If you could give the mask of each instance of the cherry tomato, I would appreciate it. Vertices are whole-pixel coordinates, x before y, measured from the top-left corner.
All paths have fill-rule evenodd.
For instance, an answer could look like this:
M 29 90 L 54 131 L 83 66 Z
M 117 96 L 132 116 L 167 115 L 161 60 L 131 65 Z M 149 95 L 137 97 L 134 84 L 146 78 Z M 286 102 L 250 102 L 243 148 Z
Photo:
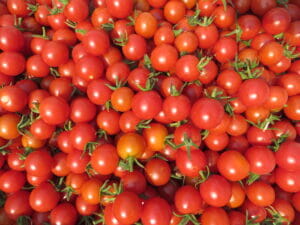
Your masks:
M 113 213 L 117 220 L 124 224 L 132 224 L 139 220 L 141 215 L 142 210 L 142 206 L 141 201 L 137 195 L 131 192 L 124 192 L 119 195 L 116 198 L 114 202 L 112 207 Z
M 30 207 L 34 210 L 38 212 L 46 212 L 51 210 L 55 208 L 59 201 L 60 197 L 59 193 L 56 191 L 52 184 L 51 184 L 47 182 L 43 183 L 37 187 L 30 193 L 29 200 Z
M 207 180 L 200 184 L 200 189 L 199 187 L 201 197 L 204 201 L 211 206 L 217 207 L 221 207 L 226 205 L 230 200 L 232 193 L 231 186 L 229 182 L 223 177 L 218 175 L 211 175 Z

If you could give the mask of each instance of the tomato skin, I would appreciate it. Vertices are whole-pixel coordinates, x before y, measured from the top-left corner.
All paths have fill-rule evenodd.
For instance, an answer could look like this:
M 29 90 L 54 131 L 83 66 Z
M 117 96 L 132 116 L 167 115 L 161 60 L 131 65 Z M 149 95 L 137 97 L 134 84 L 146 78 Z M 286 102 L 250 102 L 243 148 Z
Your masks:
M 284 40 L 286 41 L 293 46 L 300 46 L 300 40 L 299 35 L 300 31 L 299 26 L 300 22 L 299 21 L 295 21 L 291 23 L 289 27 L 286 31 L 285 33 Z
M 69 1 L 65 8 L 63 13 L 66 17 L 68 19 L 75 22 L 79 22 L 83 21 L 87 18 L 89 14 L 89 10 L 88 5 L 85 1 L 76 0 L 72 0 L 70 1 Z
M 204 0 L 198 0 L 198 6 L 200 10 L 200 15 L 203 16 L 211 16 L 211 15 L 216 7 L 217 6 L 216 2 L 215 2 L 211 0 L 208 1 Z
M 178 77 L 183 81 L 190 82 L 188 81 L 193 81 L 197 79 L 199 75 L 199 72 L 197 68 L 199 61 L 197 57 L 192 55 L 185 55 L 178 59 L 175 65 L 175 72 Z
M 8 85 L 14 81 L 14 78 L 11 76 L 4 75 L 3 73 L 0 73 L 0 84 L 3 85 L 7 86 Z
M 49 96 L 51 97 L 47 97 L 41 101 L 39 108 L 40 114 L 42 119 L 47 123 L 51 125 L 57 125 L 62 123 L 66 121 L 69 116 L 69 112 L 70 112 L 69 106 L 66 101 L 62 98 L 61 97 Z
M 214 45 L 217 41 L 219 37 L 219 34 L 217 28 L 214 24 L 211 24 L 207 26 L 197 26 L 196 30 L 195 28 L 195 33 L 198 38 L 198 47 L 201 48 L 208 49 L 214 46 Z
M 14 220 L 10 219 L 4 209 L 5 208 L 1 208 L 0 211 L 0 221 L 2 225 L 12 225 L 14 224 Z
M 237 10 L 238 13 L 243 14 L 247 12 L 250 8 L 251 4 L 251 1 L 249 0 L 234 0 L 233 2 L 236 10 Z
M 146 142 L 147 148 L 148 149 L 151 151 L 161 151 L 165 146 L 165 137 L 168 135 L 168 131 L 166 127 L 158 123 L 151 123 L 149 128 L 144 129 L 143 132 L 143 136 Z
M 26 181 L 25 174 L 21 172 L 13 170 L 9 170 L 0 175 L 0 189 L 6 193 L 13 193 L 19 191 L 24 185 Z
M 88 56 L 84 56 L 77 61 L 75 67 L 75 72 L 76 76 L 78 76 L 88 81 L 95 80 L 101 78 L 103 75 L 104 69 L 104 65 L 103 60 L 98 57 L 94 56 L 92 56 L 86 55 Z
M 28 76 L 39 77 L 46 77 L 50 72 L 50 70 L 48 64 L 45 63 L 40 55 L 33 55 L 27 59 L 26 66 L 26 72 L 30 75 Z
M 183 82 L 176 76 L 171 76 L 169 77 L 163 78 L 160 85 L 162 95 L 166 97 L 168 96 L 172 96 L 172 88 L 176 88 L 176 90 L 180 90 L 182 88 L 183 84 Z M 174 93 L 173 94 L 174 96 Z
M 107 225 L 124 225 L 124 224 L 119 222 L 116 218 L 113 213 L 113 204 L 110 204 L 106 206 L 104 210 L 104 218 L 106 222 Z
M 160 45 L 155 47 L 151 53 L 150 60 L 151 58 L 152 65 L 154 68 L 155 69 L 159 71 L 166 72 L 173 69 L 177 60 L 178 56 L 177 50 L 172 45 L 166 44 L 162 44 Z
M 274 133 L 270 130 L 265 130 L 258 128 L 254 126 L 252 126 L 248 129 L 247 134 L 247 138 L 250 144 L 255 145 L 261 145 L 265 146 L 270 145 L 275 137 Z
M 70 137 L 71 131 L 64 131 L 60 133 L 57 137 L 57 145 L 59 149 L 63 152 L 68 154 L 69 153 L 73 152 L 75 149 L 72 145 Z
M 300 182 L 299 171 L 291 172 L 285 170 L 279 167 L 275 169 L 275 181 L 278 186 L 283 190 L 287 192 L 299 192 L 300 190 Z
M 84 49 L 86 50 L 86 52 L 95 56 L 100 56 L 104 54 L 108 51 L 110 46 L 110 42 L 108 34 L 105 31 L 101 30 L 91 30 L 84 36 L 82 41 Z
M 78 214 L 74 206 L 70 203 L 62 203 L 58 205 L 51 211 L 50 216 L 50 221 L 52 224 L 71 225 L 75 225 L 77 221 Z
M 25 166 L 26 172 L 32 174 L 30 175 L 39 176 L 45 176 L 50 173 L 52 168 L 54 164 L 53 158 L 47 150 L 41 149 L 43 150 L 37 150 L 31 153 L 26 157 L 25 162 Z
M 272 111 L 278 111 L 282 109 L 286 103 L 288 99 L 288 93 L 286 89 L 279 86 L 270 86 L 270 94 L 268 100 L 265 102 L 264 107 L 271 110 Z
M 0 105 L 6 110 L 10 112 L 15 112 L 20 111 L 26 106 L 27 102 L 27 95 L 25 91 L 24 91 L 20 88 L 16 86 L 4 86 L 0 91 Z
M 94 104 L 87 98 L 82 97 L 78 97 L 73 100 L 70 105 L 70 119 L 76 123 L 84 122 L 88 122 L 92 120 L 95 117 L 96 113 L 96 108 Z
M 228 216 L 224 209 L 215 207 L 207 207 L 200 218 L 201 224 L 204 225 L 230 225 L 229 217 Z
M 300 95 L 294 95 L 296 96 L 291 96 L 288 100 L 286 104 L 288 106 L 283 109 L 286 116 L 290 119 L 294 120 L 298 120 L 300 119 L 300 115 L 299 111 L 300 107 Z
M 147 44 L 145 39 L 142 36 L 134 34 L 132 34 L 128 37 L 128 41 L 126 45 L 122 47 L 122 51 L 126 58 L 130 60 L 138 60 L 142 58 L 146 53 Z
M 174 42 L 175 38 L 175 36 L 171 28 L 166 26 L 161 26 L 163 27 L 159 27 L 156 31 L 153 38 L 154 40 L 155 45 L 166 44 L 172 44 Z
M 282 217 L 286 218 L 289 222 L 293 222 L 295 218 L 295 211 L 293 207 L 289 201 L 283 199 L 277 198 L 272 205 Z
M 163 110 L 166 115 L 170 120 L 175 121 L 180 121 L 186 119 L 188 116 L 191 108 L 191 104 L 189 98 L 183 95 L 178 95 L 180 96 L 169 96 L 166 98 L 165 99 L 163 103 Z
M 165 4 L 164 9 L 164 16 L 166 19 L 168 21 L 174 24 L 175 24 L 181 20 L 184 16 L 186 12 L 185 6 L 183 2 L 177 1 L 169 1 Z
M 111 96 L 111 102 L 112 106 L 116 111 L 125 112 L 130 110 L 131 108 L 132 99 L 134 95 L 134 93 L 130 88 L 126 87 L 121 87 L 114 91 Z
M 85 202 L 86 201 L 89 204 L 99 204 L 100 202 L 100 193 L 99 191 L 103 183 L 99 180 L 95 178 L 92 178 L 82 183 L 80 188 L 81 196 Z
M 238 94 L 238 95 L 243 104 L 248 107 L 250 106 L 254 107 L 255 106 L 259 106 L 263 104 L 267 101 L 270 91 L 270 89 L 268 85 L 264 80 L 260 79 L 251 79 L 244 81 L 240 86 Z
M 26 191 L 21 190 L 10 195 L 6 200 L 4 206 L 4 210 L 8 217 L 14 220 L 15 220 L 20 216 L 27 216 L 31 215 L 32 211 L 31 207 L 29 204 L 29 197 L 30 193 Z
M 139 170 L 134 170 L 133 172 L 129 172 L 125 174 L 125 175 L 121 177 L 121 182 L 123 186 L 125 191 L 128 191 L 133 192 L 137 194 L 141 194 L 141 193 L 145 192 L 147 184 L 144 174 L 138 171 Z
M 51 171 L 54 175 L 62 177 L 62 176 L 66 176 L 70 173 L 70 169 L 68 167 L 66 162 L 67 160 L 67 154 L 62 152 L 60 152 L 53 156 L 54 164 L 52 169 L 51 170 Z
M 142 210 L 142 206 L 141 201 L 137 195 L 131 192 L 123 192 L 117 196 L 114 202 L 112 207 L 113 213 L 117 220 L 124 224 L 132 224 L 139 220 Z
M 205 202 L 211 206 L 217 207 L 221 207 L 226 205 L 229 201 L 231 197 L 232 192 L 230 183 L 223 177 L 218 175 L 211 175 L 207 180 L 200 184 L 200 189 L 199 187 L 200 194 L 202 198 Z
M 7 8 L 10 13 L 14 15 L 24 17 L 29 15 L 30 11 L 27 7 L 27 2 L 23 0 L 8 0 L 6 4 L 7 4 Z
M 108 67 L 106 73 L 106 79 L 112 83 L 115 84 L 118 82 L 125 82 L 127 79 L 130 72 L 129 66 L 126 63 L 122 62 L 116 62 Z
M 17 52 L 22 50 L 24 46 L 25 42 L 23 34 L 17 28 L 13 27 L 1 27 L 0 30 L 0 49 L 4 51 L 15 51 Z
M 72 77 L 72 82 L 76 88 L 78 88 L 80 91 L 85 92 L 86 92 L 87 87 L 88 85 L 88 81 L 85 80 L 80 77 L 75 75 L 75 76 Z
M 231 183 L 232 190 L 232 194 L 230 200 L 227 205 L 228 206 L 232 209 L 234 208 L 238 208 L 239 207 L 244 203 L 246 195 L 245 192 L 244 187 L 242 187 L 242 185 L 237 182 L 232 182 L 234 183 Z
M 161 111 L 162 107 L 162 100 L 158 93 L 154 91 L 147 91 L 145 92 L 141 91 L 134 95 L 134 96 L 132 100 L 132 111 L 141 119 L 147 120 L 153 118 Z
M 155 33 L 157 29 L 157 20 L 151 13 L 147 12 L 142 12 L 136 17 L 134 27 L 137 34 L 143 37 L 148 39 L 154 36 Z M 140 58 L 144 55 L 139 55 L 141 56 Z M 130 39 L 130 36 L 129 37 Z
M 8 76 L 16 76 L 20 74 L 25 70 L 26 62 L 24 57 L 22 54 L 15 52 L 7 51 L 3 51 L 5 52 L 0 53 L 0 72 Z
M 227 93 L 232 94 L 236 93 L 238 90 L 238 89 L 242 82 L 242 80 L 239 74 L 236 72 L 232 70 L 223 70 L 218 76 L 217 80 L 217 84 L 227 92 Z
M 300 79 L 298 74 L 294 73 L 287 73 L 280 77 L 278 84 L 286 90 L 288 94 L 288 96 L 291 96 L 300 94 L 300 90 L 299 92 L 300 86 Z
M 119 122 L 120 130 L 125 133 L 132 132 L 136 131 L 136 127 L 140 121 L 140 119 L 136 116 L 134 112 L 130 111 L 128 111 L 121 114 Z
M 224 115 L 224 111 L 223 107 L 219 101 L 212 99 L 205 98 L 201 98 L 193 104 L 190 116 L 192 121 L 198 128 L 203 129 L 210 129 L 215 127 L 219 124 L 220 124 L 222 119 Z
M 203 152 L 199 150 L 191 150 L 190 153 L 190 159 L 187 152 L 186 151 L 178 150 L 176 154 L 176 165 L 181 173 L 185 175 L 190 177 L 194 177 L 198 176 L 199 172 L 202 170 L 204 170 L 207 163 L 206 158 Z
M 30 194 L 29 199 L 29 203 L 33 210 L 37 211 L 38 212 L 46 212 L 51 210 L 55 208 L 55 207 L 59 201 L 60 197 L 59 193 L 54 189 L 53 185 L 47 182 L 45 182 L 40 185 L 33 190 Z
M 66 28 L 62 28 L 57 30 L 53 33 L 52 40 L 56 41 L 60 41 L 64 43 L 68 46 L 74 46 L 76 44 L 77 40 L 76 34 L 70 29 Z
M 241 28 L 242 30 L 241 40 L 249 40 L 254 38 L 258 33 L 261 27 L 261 23 L 259 19 L 255 16 L 251 15 L 244 15 L 240 17 L 239 16 L 238 23 Z
M 245 216 L 242 212 L 236 211 L 230 211 L 228 214 L 230 222 L 231 225 L 245 225 Z
M 78 174 L 71 172 L 66 176 L 66 186 L 73 188 L 78 194 L 80 194 L 82 193 L 81 189 L 84 183 L 90 179 L 86 173 L 80 173 Z
M 99 208 L 99 206 L 98 205 L 90 204 L 83 200 L 84 199 L 80 196 L 79 195 L 76 199 L 76 210 L 79 212 L 77 213 L 83 216 L 87 216 L 91 215 L 96 212 Z
M 133 1 L 131 0 L 121 1 L 123 0 L 106 0 L 106 5 L 109 12 L 112 16 L 120 19 L 125 18 L 126 18 L 132 13 L 133 7 Z
M 154 8 L 162 8 L 164 6 L 167 1 L 168 0 L 148 0 L 149 5 L 153 7 Z
M 45 63 L 52 67 L 56 67 L 67 62 L 69 58 L 69 50 L 67 46 L 67 45 L 62 42 L 58 41 L 48 41 L 43 48 L 41 56 Z
M 233 59 L 235 56 L 237 52 L 237 45 L 236 41 L 231 38 L 225 37 L 221 37 L 216 43 L 213 48 L 213 51 L 218 62 L 219 61 L 220 63 L 224 63 L 229 61 Z
M 47 181 L 52 178 L 52 174 L 50 173 L 45 176 L 37 176 L 31 175 L 28 173 L 27 172 L 27 177 L 26 177 L 29 184 L 31 184 L 31 185 L 36 187 Z
M 257 34 L 253 39 L 250 45 L 252 49 L 260 50 L 265 44 L 269 42 L 274 41 L 274 37 L 270 34 L 266 33 L 259 33 L 261 34 Z
M 126 133 L 118 140 L 117 145 L 117 151 L 119 156 L 123 159 L 125 159 L 131 156 L 136 157 L 137 157 L 141 156 L 146 146 L 144 138 L 142 136 L 135 133 Z
M 197 37 L 193 32 L 187 31 L 178 35 L 175 39 L 175 40 L 174 44 L 178 51 L 182 53 L 183 52 L 192 53 L 196 50 L 198 45 L 198 41 Z
M 218 73 L 218 68 L 216 62 L 212 60 L 210 60 L 207 65 L 202 68 L 201 67 L 200 73 L 198 79 L 201 83 L 205 84 L 209 84 L 210 83 L 215 79 Z
M 277 165 L 284 169 L 288 171 L 293 172 L 300 170 L 299 162 L 300 158 L 299 159 L 300 144 L 296 142 L 290 141 L 289 141 L 281 144 L 278 150 L 275 154 L 276 160 Z
M 291 64 L 291 59 L 287 58 L 288 57 L 283 56 L 280 61 L 279 61 L 275 64 L 270 66 L 269 69 L 274 72 L 277 73 L 282 73 L 286 71 L 290 68 Z
M 108 23 L 111 21 L 112 17 L 108 11 L 109 10 L 105 7 L 106 8 L 100 7 L 96 7 L 92 13 L 91 18 L 92 27 L 96 28 L 100 28 L 103 24 Z
M 272 9 L 265 14 L 264 15 L 262 19 L 262 25 L 265 31 L 268 33 L 272 34 L 272 35 L 281 33 L 287 30 L 287 29 L 291 22 L 291 17 L 286 9 L 277 7 Z
M 254 123 L 259 123 L 261 121 L 265 121 L 263 120 L 267 119 L 270 114 L 270 111 L 266 108 L 263 106 L 260 106 L 256 107 L 251 107 L 246 110 L 246 116 L 247 120 L 248 120 Z
M 5 140 L 14 139 L 20 136 L 17 127 L 18 122 L 19 124 L 20 118 L 17 114 L 9 113 L 8 113 L 3 115 L 0 118 L 0 137 L 5 139 L 7 139 Z
M 262 222 L 267 216 L 267 212 L 265 208 L 260 206 L 258 206 L 254 204 L 250 201 L 247 199 L 244 203 L 242 207 L 243 213 L 248 212 L 249 218 L 253 219 L 254 222 Z
M 198 191 L 193 186 L 189 185 L 184 185 L 186 186 L 181 186 L 181 187 L 177 189 L 174 199 L 176 208 L 181 214 L 197 214 L 199 211 L 203 203 L 200 195 Z
M 208 148 L 209 149 L 213 151 L 220 151 L 224 149 L 225 149 L 229 142 L 229 136 L 224 132 L 219 134 L 211 133 L 205 138 L 204 142 Z
M 231 26 L 234 22 L 235 18 L 234 19 L 235 11 L 230 5 L 226 10 L 225 10 L 223 6 L 218 6 L 213 12 L 213 16 L 215 16 L 214 23 L 217 27 L 222 28 L 227 28 Z
M 245 156 L 249 163 L 250 167 L 250 171 L 255 174 L 261 175 L 271 173 L 274 169 L 276 165 L 275 155 L 274 154 L 271 150 L 266 147 L 262 146 L 251 146 L 253 147 L 247 149 Z
M 221 174 L 226 178 L 231 181 L 238 181 L 243 179 L 248 176 L 250 168 L 249 164 L 245 157 L 240 153 L 236 151 L 230 150 L 221 154 L 217 162 L 217 166 L 220 173 Z
M 273 41 L 270 41 L 261 47 L 259 51 L 259 59 L 261 63 L 265 65 L 270 66 L 274 64 L 278 63 L 283 56 L 283 49 L 282 45 L 277 42 Z
M 184 143 L 185 139 L 189 139 L 196 145 L 192 146 L 186 146 L 184 145 L 180 147 L 180 149 L 185 151 L 192 150 L 198 150 L 199 147 L 197 146 L 200 146 L 202 141 L 201 139 L 200 129 L 199 129 L 191 124 L 183 124 L 175 129 L 174 134 L 174 143 L 177 145 L 181 145 Z
M 296 192 L 298 193 L 294 193 L 292 197 L 291 202 L 295 210 L 299 212 L 300 210 L 300 192 Z
M 159 197 L 154 197 L 149 199 L 148 199 L 143 206 L 143 208 L 141 216 L 141 220 L 144 225 L 169 225 L 171 219 L 172 213 L 171 208 L 167 201 Z
M 262 16 L 267 12 L 273 8 L 275 8 L 277 4 L 275 0 L 270 0 L 262 1 L 258 0 L 255 0 L 251 1 L 251 9 L 253 13 L 259 16 Z
M 276 138 L 279 138 L 281 135 L 286 134 L 288 135 L 287 139 L 285 140 L 290 141 L 294 141 L 296 137 L 297 133 L 296 128 L 297 130 L 297 123 L 296 126 L 294 126 L 289 122 L 285 120 L 280 121 L 276 122 L 273 126 L 276 130 L 273 131 L 275 135 Z
M 169 164 L 164 161 L 165 160 L 159 159 L 150 159 L 152 160 L 148 161 L 145 167 L 145 171 L 147 180 L 152 184 L 155 186 L 161 186 L 167 184 L 170 179 L 171 174 L 171 170 Z
M 113 173 L 117 167 L 119 160 L 119 158 L 115 147 L 109 144 L 103 144 L 95 149 L 92 154 L 91 157 L 91 165 L 99 174 L 103 175 L 107 175 Z
M 110 83 L 109 82 L 105 80 L 100 79 L 98 80 L 94 80 L 89 83 L 87 87 L 87 95 L 90 101 L 94 104 L 98 105 L 102 105 L 106 103 L 111 98 L 112 90 L 108 87 L 105 85 Z
M 87 154 L 83 153 L 83 151 L 73 149 L 75 150 L 71 152 L 70 152 L 67 157 L 67 165 L 69 168 L 71 172 L 78 174 L 83 173 L 86 171 L 86 167 L 88 164 L 90 160 L 90 156 Z
M 275 201 L 275 192 L 271 185 L 268 184 L 262 181 L 257 181 L 246 187 L 246 193 L 249 200 L 256 205 L 264 207 L 269 206 Z
M 102 110 L 97 116 L 96 120 L 97 126 L 105 132 L 110 135 L 116 134 L 120 131 L 119 122 L 120 114 L 117 112 L 113 110 Z
M 69 100 L 72 94 L 73 89 L 72 84 L 70 79 L 64 77 L 60 77 L 60 78 L 55 79 L 50 82 L 49 89 L 50 94 L 57 97 L 60 97 L 66 100 Z

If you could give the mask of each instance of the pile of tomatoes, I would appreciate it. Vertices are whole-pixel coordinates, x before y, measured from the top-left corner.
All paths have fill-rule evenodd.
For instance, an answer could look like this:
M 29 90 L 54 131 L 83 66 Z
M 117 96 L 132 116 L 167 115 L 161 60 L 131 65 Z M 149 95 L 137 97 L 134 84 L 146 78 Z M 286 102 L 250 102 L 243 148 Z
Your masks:
M 300 0 L 295 0 L 0 0 L 0 225 L 234 225 L 300 225 Z

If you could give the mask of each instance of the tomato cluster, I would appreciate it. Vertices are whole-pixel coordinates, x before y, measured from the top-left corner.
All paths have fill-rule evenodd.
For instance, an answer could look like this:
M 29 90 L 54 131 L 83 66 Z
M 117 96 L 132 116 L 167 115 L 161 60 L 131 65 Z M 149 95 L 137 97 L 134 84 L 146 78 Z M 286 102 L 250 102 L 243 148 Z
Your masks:
M 0 0 L 0 225 L 193 225 L 300 225 L 300 0 L 295 0 Z

